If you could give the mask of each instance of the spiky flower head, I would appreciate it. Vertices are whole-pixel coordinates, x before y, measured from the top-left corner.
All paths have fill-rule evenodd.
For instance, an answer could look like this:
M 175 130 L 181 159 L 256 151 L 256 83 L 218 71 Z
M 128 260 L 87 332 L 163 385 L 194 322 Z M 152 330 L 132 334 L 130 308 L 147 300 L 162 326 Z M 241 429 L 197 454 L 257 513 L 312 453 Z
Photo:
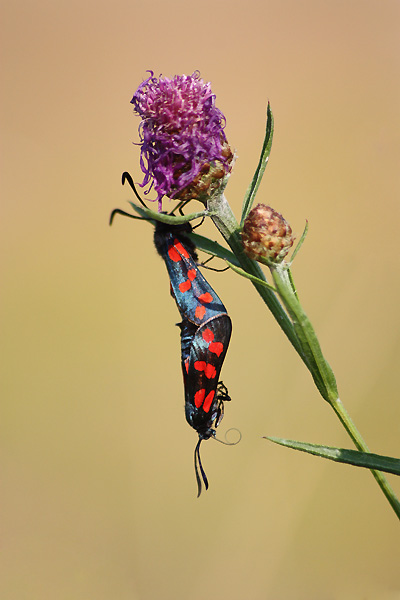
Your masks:
M 135 111 L 142 119 L 138 129 L 141 139 L 141 169 L 145 175 L 141 187 L 150 184 L 147 194 L 154 186 L 160 211 L 162 196 L 180 200 L 196 199 L 206 202 L 208 197 L 217 190 L 232 167 L 233 154 L 226 139 L 224 131 L 225 117 L 215 105 L 215 96 L 211 90 L 211 84 L 203 82 L 198 71 L 189 76 L 185 75 L 176 76 L 172 79 L 165 77 L 154 77 L 153 71 L 149 71 L 150 75 L 137 89 L 131 101 Z
M 283 216 L 267 205 L 259 204 L 251 210 L 244 223 L 242 234 L 242 241 L 245 252 L 252 259 L 262 262 L 281 262 L 289 251 L 295 239 L 292 234 L 292 230 L 290 226 Z

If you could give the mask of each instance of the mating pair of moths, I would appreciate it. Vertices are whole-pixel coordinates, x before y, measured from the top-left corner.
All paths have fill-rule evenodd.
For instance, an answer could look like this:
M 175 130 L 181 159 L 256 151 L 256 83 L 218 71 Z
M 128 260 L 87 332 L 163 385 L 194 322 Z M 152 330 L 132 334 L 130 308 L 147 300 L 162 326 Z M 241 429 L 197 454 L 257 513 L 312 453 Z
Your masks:
M 219 424 L 223 416 L 223 402 L 230 399 L 226 388 L 219 378 L 220 373 L 230 340 L 232 326 L 231 321 L 222 302 L 199 270 L 195 245 L 186 235 L 192 231 L 190 223 L 179 225 L 169 225 L 156 221 L 155 226 L 154 241 L 157 251 L 164 260 L 169 274 L 172 295 L 178 307 L 182 320 L 179 325 L 181 332 L 181 361 L 185 394 L 185 412 L 187 421 L 198 433 L 199 438 L 194 453 L 195 471 L 199 496 L 202 489 L 201 475 L 206 489 L 208 489 L 208 481 L 201 462 L 199 450 L 202 441 L 215 436 L 215 429 Z M 137 196 L 132 177 L 127 173 L 123 173 L 122 183 L 127 179 Z M 111 215 L 110 224 L 116 213 L 132 216 L 116 208 Z

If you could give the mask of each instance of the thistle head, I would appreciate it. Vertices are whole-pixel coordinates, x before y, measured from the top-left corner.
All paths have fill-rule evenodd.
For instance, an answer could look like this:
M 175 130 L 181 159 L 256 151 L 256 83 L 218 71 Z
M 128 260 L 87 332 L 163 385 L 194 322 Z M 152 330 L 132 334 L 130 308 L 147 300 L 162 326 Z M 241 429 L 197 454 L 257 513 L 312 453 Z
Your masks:
M 278 263 L 282 261 L 292 246 L 295 239 L 292 234 L 292 229 L 283 216 L 270 207 L 263 204 L 259 204 L 251 210 L 244 222 L 242 233 L 242 241 L 245 252 L 250 258 L 262 262 L 273 262 Z
M 200 77 L 198 70 L 191 75 L 176 76 L 172 79 L 161 76 L 157 79 L 150 70 L 150 75 L 138 88 L 131 99 L 135 112 L 142 118 L 139 128 L 141 151 L 140 163 L 144 176 L 141 186 L 150 185 L 146 193 L 155 188 L 158 204 L 161 211 L 161 200 L 164 195 L 172 199 L 181 200 L 196 199 L 206 203 L 208 197 L 217 191 L 232 168 L 233 154 L 224 134 L 225 120 L 224 115 L 215 105 L 215 96 L 212 92 L 210 83 L 205 83 Z

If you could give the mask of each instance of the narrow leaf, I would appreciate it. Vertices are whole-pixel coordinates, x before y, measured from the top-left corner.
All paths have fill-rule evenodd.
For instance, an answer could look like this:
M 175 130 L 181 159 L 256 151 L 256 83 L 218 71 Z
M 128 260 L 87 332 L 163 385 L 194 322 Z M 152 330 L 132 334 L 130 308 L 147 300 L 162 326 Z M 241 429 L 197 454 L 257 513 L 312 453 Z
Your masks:
M 227 260 L 227 265 L 235 272 L 243 277 L 248 279 L 271 290 L 271 291 L 275 293 L 276 289 L 266 281 L 263 280 L 253 275 L 248 273 L 243 269 L 234 264 Z
M 292 264 L 295 257 L 304 242 L 308 232 L 309 225 L 307 219 L 306 222 L 303 233 L 302 234 L 292 254 L 290 260 L 290 264 Z
M 349 464 L 356 466 L 385 472 L 400 475 L 400 459 L 381 455 L 353 450 L 323 446 L 273 437 L 265 436 L 265 438 L 280 445 L 312 454 L 321 457 L 338 462 Z
M 163 213 L 159 213 L 146 208 L 141 207 L 131 202 L 129 202 L 133 209 L 145 219 L 148 220 L 158 221 L 164 223 L 172 225 L 177 225 L 185 223 L 201 217 L 209 216 L 212 214 L 208 211 L 203 211 L 181 216 L 172 215 Z
M 311 323 L 299 302 L 296 294 L 294 291 L 294 285 L 290 278 L 286 266 L 280 264 L 271 268 L 271 272 L 275 286 L 291 319 L 297 337 L 301 347 L 302 352 L 301 356 L 308 367 L 311 373 L 315 383 L 324 399 L 330 402 L 338 399 L 338 393 L 334 373 L 324 357 L 317 337 Z
M 250 211 L 260 184 L 268 161 L 271 150 L 273 137 L 274 123 L 273 116 L 270 108 L 270 104 L 268 101 L 267 112 L 267 119 L 265 136 L 259 162 L 251 183 L 246 192 L 242 209 L 241 224 L 242 226 L 245 219 Z
M 187 235 L 195 244 L 198 249 L 212 256 L 218 257 L 218 258 L 229 261 L 236 265 L 239 264 L 237 259 L 233 253 L 229 250 L 221 245 L 217 242 L 210 239 L 204 236 L 194 233 Z

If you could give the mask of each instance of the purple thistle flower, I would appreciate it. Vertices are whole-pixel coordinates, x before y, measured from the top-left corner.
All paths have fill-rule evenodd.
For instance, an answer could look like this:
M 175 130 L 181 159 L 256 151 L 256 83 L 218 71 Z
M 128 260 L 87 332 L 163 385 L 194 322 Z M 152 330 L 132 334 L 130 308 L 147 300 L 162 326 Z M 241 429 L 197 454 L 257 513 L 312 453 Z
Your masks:
M 140 166 L 145 175 L 141 187 L 151 183 L 147 193 L 154 187 L 156 192 L 159 210 L 161 210 L 161 199 L 165 195 L 173 199 L 186 200 L 195 198 L 206 203 L 208 197 L 219 188 L 224 177 L 230 172 L 233 155 L 223 130 L 225 126 L 225 117 L 215 105 L 215 95 L 211 92 L 211 83 L 204 83 L 197 70 L 191 76 L 184 75 L 176 76 L 172 79 L 160 76 L 158 80 L 150 70 L 150 75 L 137 89 L 131 101 L 135 111 L 142 119 L 139 128 L 141 151 Z

